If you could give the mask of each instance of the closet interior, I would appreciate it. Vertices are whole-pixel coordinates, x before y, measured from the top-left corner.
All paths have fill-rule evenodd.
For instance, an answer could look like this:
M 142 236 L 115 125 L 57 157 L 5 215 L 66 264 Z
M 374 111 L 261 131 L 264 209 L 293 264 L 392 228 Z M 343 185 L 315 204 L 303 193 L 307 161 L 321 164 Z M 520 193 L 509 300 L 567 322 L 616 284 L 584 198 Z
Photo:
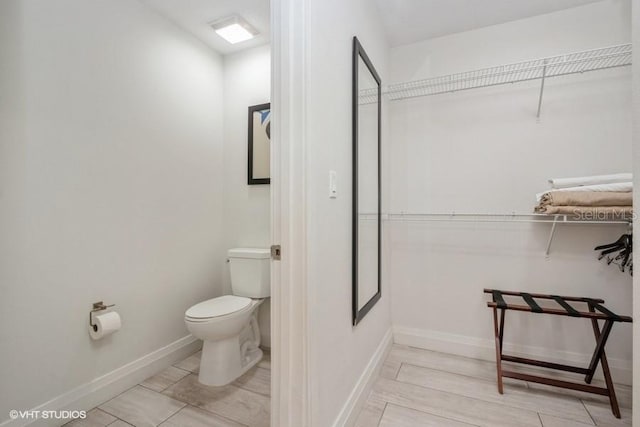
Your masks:
M 594 328 L 553 298 L 561 294 L 606 302 L 608 310 L 626 319 L 612 330 L 606 345 L 607 372 L 616 384 L 631 386 L 632 332 L 632 251 L 631 78 L 632 50 L 627 2 L 595 2 L 583 6 L 487 27 L 390 46 L 389 71 L 383 78 L 383 107 L 386 111 L 383 133 L 383 234 L 386 267 L 384 283 L 389 283 L 394 336 L 398 354 L 416 348 L 495 362 L 494 333 L 482 291 L 495 288 L 518 294 L 549 296 L 533 303 L 541 310 L 559 310 L 560 316 L 530 316 L 514 310 L 506 314 L 508 327 L 500 337 L 500 349 L 516 358 L 541 362 L 536 369 L 563 366 L 573 368 L 573 374 L 544 372 L 557 382 L 572 376 L 584 385 L 584 372 L 597 364 L 596 379 L 604 379 L 599 359 L 593 363 Z M 620 415 L 613 404 L 604 406 L 609 416 Z

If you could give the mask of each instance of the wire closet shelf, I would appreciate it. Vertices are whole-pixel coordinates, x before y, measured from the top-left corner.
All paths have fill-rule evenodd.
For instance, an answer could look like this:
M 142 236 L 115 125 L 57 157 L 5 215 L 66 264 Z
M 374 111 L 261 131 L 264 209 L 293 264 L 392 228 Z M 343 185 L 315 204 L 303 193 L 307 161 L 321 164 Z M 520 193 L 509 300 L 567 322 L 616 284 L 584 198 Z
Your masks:
M 632 59 L 632 44 L 627 44 L 618 45 L 515 63 L 414 81 L 389 85 L 385 93 L 392 100 L 396 100 L 454 92 L 465 90 L 548 78 L 608 69 L 631 65 Z

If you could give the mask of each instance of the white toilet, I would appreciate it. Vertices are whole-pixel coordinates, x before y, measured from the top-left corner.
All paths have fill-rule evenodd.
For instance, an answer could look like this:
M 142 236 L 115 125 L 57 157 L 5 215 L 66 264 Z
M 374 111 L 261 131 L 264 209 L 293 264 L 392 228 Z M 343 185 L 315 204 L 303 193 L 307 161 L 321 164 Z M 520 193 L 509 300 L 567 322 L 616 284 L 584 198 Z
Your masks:
M 257 309 L 264 299 L 270 296 L 270 251 L 266 249 L 241 248 L 228 250 L 228 256 L 230 267 L 231 283 L 233 295 L 220 296 L 197 304 L 188 309 L 185 314 L 185 321 L 187 328 L 194 337 L 204 340 L 199 375 L 199 382 L 206 385 L 217 386 L 226 385 L 239 377 L 261 360 L 263 354 L 260 348 L 260 333 L 257 320 Z

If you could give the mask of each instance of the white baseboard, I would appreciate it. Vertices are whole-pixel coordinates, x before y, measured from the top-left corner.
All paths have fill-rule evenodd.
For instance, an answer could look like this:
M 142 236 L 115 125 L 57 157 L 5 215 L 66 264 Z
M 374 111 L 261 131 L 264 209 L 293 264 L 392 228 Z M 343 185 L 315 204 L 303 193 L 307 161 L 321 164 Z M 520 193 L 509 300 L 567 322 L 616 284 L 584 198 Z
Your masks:
M 170 344 L 106 374 L 80 386 L 32 409 L 32 411 L 58 411 L 67 410 L 72 411 L 89 410 L 99 405 L 132 387 L 158 372 L 198 350 L 201 345 L 201 341 L 192 336 L 188 335 Z M 28 425 L 34 427 L 43 427 L 58 426 L 67 421 L 59 420 L 25 420 L 18 419 L 1 422 L 0 427 L 20 427 Z
M 335 427 L 350 427 L 354 425 L 359 414 L 367 399 L 369 392 L 378 376 L 384 362 L 391 348 L 393 341 L 392 329 L 390 327 L 385 334 L 355 386 L 333 425 Z
M 435 331 L 393 326 L 394 343 L 450 354 L 495 362 L 495 345 L 493 340 L 445 333 Z M 504 344 L 505 353 L 515 356 L 544 360 L 556 363 L 583 366 L 588 366 L 592 355 L 573 352 L 561 351 L 540 347 Z M 614 382 L 626 385 L 631 385 L 632 375 L 632 361 L 607 357 Z M 600 367 L 596 373 L 595 378 L 603 379 Z

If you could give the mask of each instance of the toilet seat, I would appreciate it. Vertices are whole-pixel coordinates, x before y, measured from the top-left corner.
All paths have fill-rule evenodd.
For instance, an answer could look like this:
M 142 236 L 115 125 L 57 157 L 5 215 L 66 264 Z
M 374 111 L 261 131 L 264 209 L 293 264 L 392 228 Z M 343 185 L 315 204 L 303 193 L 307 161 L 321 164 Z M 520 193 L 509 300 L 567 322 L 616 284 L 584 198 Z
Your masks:
M 226 295 L 204 301 L 193 306 L 186 311 L 185 316 L 187 319 L 197 321 L 203 321 L 228 315 L 242 311 L 250 306 L 252 301 L 250 298 L 231 295 Z

